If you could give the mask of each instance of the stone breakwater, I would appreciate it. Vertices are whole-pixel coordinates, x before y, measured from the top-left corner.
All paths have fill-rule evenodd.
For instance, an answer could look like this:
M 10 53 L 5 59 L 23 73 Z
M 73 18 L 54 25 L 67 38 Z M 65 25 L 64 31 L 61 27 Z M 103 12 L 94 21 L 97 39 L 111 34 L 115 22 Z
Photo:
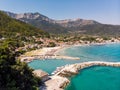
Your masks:
M 69 77 L 73 75 L 78 73 L 79 71 L 80 70 L 88 67 L 95 66 L 107 66 L 120 67 L 120 62 L 111 62 L 97 61 L 93 61 L 89 62 L 86 62 L 80 63 L 69 65 L 61 66 L 63 67 L 58 67 L 52 74 L 59 76 L 65 77 Z
M 92 61 L 90 62 L 86 62 L 69 65 L 66 65 L 58 68 L 51 74 L 53 74 L 57 76 L 65 77 L 69 77 L 75 74 L 79 73 L 79 70 L 89 67 L 94 66 L 109 66 L 116 67 L 120 67 L 120 62 L 110 62 L 96 61 Z
M 87 68 L 93 66 L 109 66 L 116 67 L 120 67 L 120 62 L 110 62 L 96 61 L 92 61 L 88 62 L 78 63 L 75 64 L 67 65 L 59 67 L 57 67 L 57 69 L 52 73 L 53 75 L 49 78 L 52 78 L 44 82 L 45 84 L 46 85 L 42 87 L 41 90 L 64 90 L 64 89 L 70 82 L 68 78 L 68 77 L 72 77 L 70 76 L 78 74 L 81 69 Z

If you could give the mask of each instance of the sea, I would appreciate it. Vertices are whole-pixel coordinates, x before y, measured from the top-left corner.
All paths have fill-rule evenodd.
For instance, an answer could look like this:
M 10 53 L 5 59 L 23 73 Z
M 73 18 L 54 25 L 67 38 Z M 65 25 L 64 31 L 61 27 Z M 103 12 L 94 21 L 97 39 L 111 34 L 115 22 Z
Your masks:
M 58 67 L 63 66 L 67 64 L 72 64 L 84 62 L 89 61 L 99 61 L 116 62 L 120 62 L 120 43 L 116 43 L 112 44 L 96 45 L 92 45 L 76 46 L 72 46 L 68 48 L 62 50 L 57 54 L 64 55 L 75 57 L 79 57 L 81 59 L 79 60 L 66 60 L 62 59 L 56 60 L 57 59 L 50 60 L 52 59 L 44 60 L 35 60 L 29 63 L 28 65 L 32 68 L 36 70 L 39 69 L 41 69 L 47 72 L 51 75 L 52 72 Z M 79 71 L 79 74 L 76 75 L 69 78 L 71 82 L 65 89 L 66 90 L 120 90 L 120 68 L 117 67 L 95 66 L 93 67 L 86 68 L 84 69 Z

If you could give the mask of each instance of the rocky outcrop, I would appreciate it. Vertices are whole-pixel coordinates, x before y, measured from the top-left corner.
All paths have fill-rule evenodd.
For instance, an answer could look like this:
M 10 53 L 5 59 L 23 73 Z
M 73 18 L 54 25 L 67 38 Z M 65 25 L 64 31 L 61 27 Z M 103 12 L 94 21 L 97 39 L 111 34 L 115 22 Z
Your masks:
M 34 70 L 33 73 L 34 75 L 41 78 L 41 79 L 44 83 L 40 88 L 40 90 L 62 90 L 70 83 L 69 79 L 64 77 L 58 76 L 49 76 L 49 74 L 39 69 L 40 70 Z
M 35 13 L 23 13 L 19 14 L 8 12 L 4 12 L 6 13 L 13 18 L 21 20 L 25 20 L 26 23 L 26 21 L 29 22 L 26 20 L 32 19 L 37 21 L 37 20 L 41 21 L 45 21 L 53 24 L 58 24 L 62 26 L 63 27 L 77 27 L 83 25 L 84 25 L 99 24 L 101 24 L 93 20 L 87 20 L 78 18 L 76 19 L 72 19 L 58 20 L 54 20 L 47 17 L 37 12 Z
M 78 18 L 79 19 L 72 19 L 60 20 L 56 20 L 55 22 L 60 25 L 64 27 L 77 27 L 86 25 L 99 24 L 101 24 L 93 20 L 86 20 Z
M 52 76 L 51 79 L 45 82 L 45 87 L 40 89 L 43 90 L 64 90 L 65 87 L 70 83 L 69 79 L 68 79 L 64 77 L 56 76 Z
M 49 79 L 49 74 L 46 72 L 39 69 L 40 70 L 34 70 L 33 73 L 35 76 L 40 77 L 43 82 Z
M 76 19 L 72 19 L 58 20 L 52 19 L 41 14 L 36 12 L 37 13 L 25 13 L 19 14 L 8 12 L 3 11 L 6 13 L 11 17 L 22 21 L 30 24 L 47 32 L 60 34 L 61 33 L 78 33 L 90 35 L 94 35 L 97 36 L 95 35 L 101 36 L 106 35 L 115 36 L 119 36 L 120 32 L 120 25 L 113 25 L 103 24 L 93 20 L 79 19 L 81 18 Z

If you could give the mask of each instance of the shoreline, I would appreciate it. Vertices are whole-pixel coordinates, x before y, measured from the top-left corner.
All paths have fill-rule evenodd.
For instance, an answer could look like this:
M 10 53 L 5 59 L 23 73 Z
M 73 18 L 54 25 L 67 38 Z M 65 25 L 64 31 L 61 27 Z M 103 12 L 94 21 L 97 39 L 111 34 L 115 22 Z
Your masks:
M 64 89 L 68 84 L 69 86 L 70 80 L 68 78 L 68 77 L 72 77 L 70 76 L 75 75 L 79 73 L 79 71 L 85 68 L 88 68 L 92 66 L 109 66 L 116 67 L 120 67 L 120 62 L 112 62 L 96 61 L 91 61 L 87 62 L 79 63 L 68 65 L 68 64 L 64 66 L 58 67 L 56 67 L 56 69 L 52 74 L 50 77 L 49 75 L 50 79 L 44 82 L 45 86 L 43 86 L 42 85 L 41 90 L 64 90 Z M 54 54 L 58 55 L 61 50 L 65 50 L 67 48 L 78 46 L 85 46 L 98 45 L 102 45 L 111 44 L 120 43 L 120 42 L 108 42 L 106 43 L 98 43 L 82 44 L 66 45 L 64 45 L 60 47 L 55 50 L 53 48 Z M 56 82 L 56 86 L 54 85 Z M 54 48 L 56 48 L 55 46 Z
M 60 55 L 59 53 L 60 51 L 69 47 L 70 47 L 70 45 L 66 45 L 64 46 L 54 47 L 50 48 L 52 47 L 45 48 L 47 47 L 41 49 L 35 50 L 28 52 L 27 52 L 23 55 L 22 55 L 19 57 L 22 62 L 24 62 L 28 63 L 36 59 L 44 60 L 49 59 L 59 59 L 74 60 L 80 60 L 80 58 L 78 57 L 73 57 L 65 55 Z
M 79 73 L 79 71 L 84 69 L 87 68 L 94 66 L 107 66 L 116 67 L 120 67 L 120 62 L 112 62 L 98 61 L 88 61 L 90 62 L 86 62 L 73 64 L 62 66 L 55 70 L 54 73 L 56 70 L 56 73 L 55 74 L 51 76 L 51 79 L 44 82 L 45 84 L 45 86 L 42 86 L 47 89 L 42 89 L 41 87 L 41 90 L 64 90 L 67 85 L 69 85 L 70 81 L 69 81 L 68 77 L 70 77 Z M 56 86 L 54 86 L 54 83 L 56 83 Z M 61 86 L 62 85 L 64 86 Z
M 114 42 L 106 41 L 107 42 L 95 43 L 89 43 L 87 44 L 83 43 L 70 45 L 65 45 L 54 47 L 44 47 L 41 49 L 35 50 L 28 52 L 27 52 L 23 55 L 22 55 L 18 58 L 20 58 L 20 61 L 28 63 L 33 61 L 34 60 L 38 59 L 42 60 L 51 59 L 60 59 L 75 60 L 80 60 L 80 58 L 78 57 L 73 57 L 65 55 L 61 55 L 59 52 L 63 51 L 68 48 L 79 46 L 84 46 L 99 45 L 114 44 L 120 43 L 120 42 L 116 41 L 118 42 Z

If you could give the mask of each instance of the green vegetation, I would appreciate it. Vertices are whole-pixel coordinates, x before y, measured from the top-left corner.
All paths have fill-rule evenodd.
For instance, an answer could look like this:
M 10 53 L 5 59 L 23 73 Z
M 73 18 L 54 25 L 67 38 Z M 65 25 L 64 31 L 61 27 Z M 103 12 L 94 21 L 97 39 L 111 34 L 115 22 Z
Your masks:
M 88 25 L 77 27 L 73 27 L 69 28 L 71 31 L 71 33 L 75 33 L 73 32 L 86 35 L 92 35 L 97 36 L 95 35 L 100 36 L 112 36 L 110 37 L 120 36 L 120 25 L 114 25 L 100 24 L 91 24 L 93 25 Z
M 60 24 L 55 24 L 47 22 L 48 21 L 40 20 L 39 18 L 34 20 L 35 19 L 27 19 L 23 18 L 22 20 L 24 20 L 28 22 L 30 24 L 45 31 L 47 32 L 56 34 L 67 33 L 67 28 L 65 28 L 59 25 Z
M 31 14 L 34 18 L 37 14 L 38 17 L 34 19 L 33 17 L 33 19 L 24 17 L 19 19 L 20 20 L 21 20 L 30 24 L 38 28 L 50 33 L 57 34 L 67 34 L 71 33 L 74 34 L 72 33 L 77 34 L 91 35 L 104 36 L 120 36 L 120 25 L 116 25 L 102 24 L 96 21 L 92 20 L 85 22 L 87 21 L 83 19 L 74 21 L 64 20 L 59 22 L 61 23 L 57 23 L 56 20 L 51 19 L 45 16 L 38 13 L 30 13 L 30 16 Z M 13 15 L 9 14 L 9 16 L 14 16 L 14 14 L 15 13 L 12 13 Z M 15 14 L 15 15 L 19 15 L 17 14 Z M 14 18 L 16 18 L 15 16 Z M 27 13 L 26 14 L 27 16 Z
M 50 35 L 44 31 L 41 30 L 30 25 L 25 23 L 11 18 L 1 11 L 0 12 L 0 37 L 11 38 L 15 38 L 13 37 L 17 38 L 15 37 L 19 38 L 19 36 L 22 40 L 24 37 L 31 37 L 32 36 L 41 37 L 45 36 L 46 37 Z
M 41 84 L 41 82 L 40 78 L 34 76 L 32 73 L 33 70 L 30 68 L 29 68 L 27 64 L 19 61 L 18 59 L 17 61 L 17 57 L 21 54 L 25 52 L 24 50 L 16 50 L 20 47 L 25 47 L 23 46 L 27 43 L 33 43 L 35 42 L 35 38 L 38 37 L 44 38 L 45 37 L 49 37 L 49 34 L 30 25 L 25 23 L 11 18 L 2 12 L 0 10 L 0 89 L 7 90 L 37 90 L 39 85 Z
M 81 39 L 81 40 L 86 41 L 91 41 L 89 42 L 96 41 L 96 38 L 95 37 L 91 37 L 87 36 L 82 38 Z
M 50 43 L 46 46 L 49 47 L 55 47 L 57 45 L 53 42 L 48 42 Z
M 26 63 L 23 63 L 18 60 L 15 59 L 17 55 L 17 53 L 15 51 L 16 47 L 19 47 L 19 44 L 17 42 L 10 40 L 6 40 L 8 41 L 4 41 L 0 46 L 0 89 L 7 90 L 36 90 L 38 89 L 38 85 L 40 85 L 40 79 L 34 76 L 33 76 L 32 72 L 33 70 L 28 67 Z
M 50 38 L 50 37 L 49 33 L 48 33 L 37 28 L 21 21 L 14 19 L 5 14 L 4 12 L 0 11 L 0 42 L 2 43 L 1 41 L 9 39 L 16 40 L 18 43 L 19 41 L 20 46 L 18 47 L 23 47 L 25 48 L 21 48 L 24 50 L 19 50 L 19 53 L 24 53 L 22 52 L 29 50 L 27 49 L 32 50 L 38 48 L 36 47 L 37 45 L 35 47 L 35 44 L 41 44 L 45 42 L 41 42 L 36 39 L 43 38 Z M 29 47 L 24 47 L 25 45 Z
M 32 73 L 33 70 L 27 66 L 28 65 L 24 63 L 17 60 L 17 57 L 27 51 L 40 48 L 44 46 L 51 47 L 55 47 L 56 45 L 60 45 L 61 43 L 68 44 L 82 43 L 83 41 L 86 42 L 90 41 L 91 42 L 100 42 L 103 40 L 110 40 L 110 36 L 114 36 L 114 34 L 116 39 L 119 35 L 120 33 L 120 26 L 105 25 L 101 25 L 101 24 L 95 26 L 93 25 L 86 26 L 82 27 L 74 28 L 69 28 L 70 32 L 75 32 L 71 30 L 73 30 L 77 31 L 78 28 L 79 28 L 80 31 L 84 31 L 79 33 L 78 32 L 72 33 L 66 33 L 65 28 L 62 27 L 58 25 L 52 25 L 43 21 L 40 22 L 43 24 L 39 24 L 41 25 L 35 24 L 36 25 L 38 25 L 37 27 L 48 30 L 50 33 L 52 29 L 53 30 L 52 32 L 56 33 L 64 33 L 66 34 L 49 34 L 46 32 L 32 26 L 21 21 L 16 20 L 11 18 L 4 13 L 0 11 L 0 89 L 13 90 L 37 90 L 39 85 L 41 84 L 41 82 L 40 78 L 35 77 Z M 34 26 L 34 24 L 35 23 L 31 21 L 31 22 Z M 61 30 L 62 28 L 62 32 Z
M 30 24 L 41 29 L 46 31 L 50 33 L 57 34 L 67 34 L 65 33 L 69 34 L 70 33 L 74 34 L 78 33 L 76 34 L 86 35 L 105 36 L 120 36 L 120 25 L 111 25 L 103 24 L 99 24 L 85 25 L 77 27 L 63 27 L 58 24 L 54 24 L 44 21 L 38 21 L 37 23 L 37 20 L 27 20 L 29 24 Z

